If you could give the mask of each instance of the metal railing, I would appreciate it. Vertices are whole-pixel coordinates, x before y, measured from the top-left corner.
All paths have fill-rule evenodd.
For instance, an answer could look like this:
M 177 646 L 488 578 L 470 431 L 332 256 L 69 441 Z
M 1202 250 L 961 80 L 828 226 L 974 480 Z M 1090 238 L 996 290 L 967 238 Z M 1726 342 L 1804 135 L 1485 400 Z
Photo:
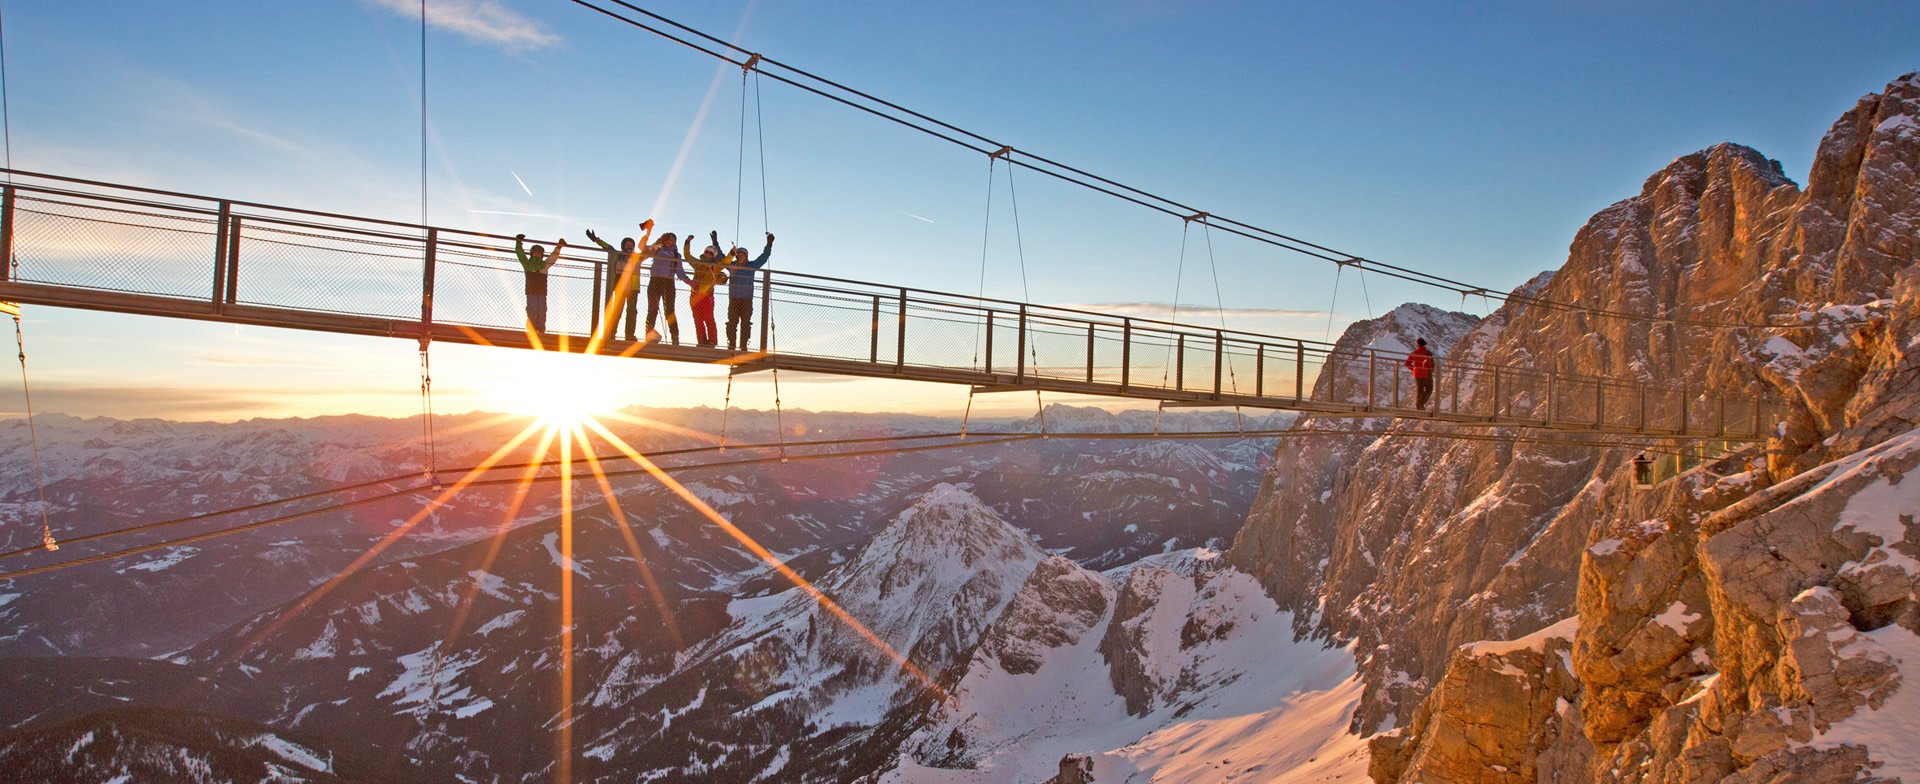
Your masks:
M 983 388 L 1034 388 L 1151 399 L 1191 405 L 1239 405 L 1365 416 L 1416 416 L 1460 422 L 1735 439 L 1761 438 L 1778 410 L 1770 403 L 1672 385 L 1437 359 L 1429 409 L 1415 410 L 1414 382 L 1402 366 L 1407 354 L 1385 350 L 1344 351 L 1321 341 L 883 284 L 791 271 L 793 254 L 782 254 L 779 268 L 759 270 L 747 358 L 713 350 L 645 345 L 640 356 L 975 384 Z M 15 171 L 0 200 L 0 251 L 14 263 L 0 266 L 0 293 L 24 301 L 325 329 L 333 323 L 301 313 L 352 319 L 354 332 L 382 324 L 386 334 L 446 340 L 447 328 L 518 332 L 524 327 L 522 275 L 510 237 Z M 598 330 L 612 283 L 604 250 L 570 246 L 548 275 L 548 335 L 588 336 Z M 83 301 L 89 291 L 134 297 L 105 307 Z M 610 340 L 607 351 L 631 351 L 629 343 Z M 644 280 L 635 294 L 644 320 Z M 692 320 L 683 295 L 679 319 Z

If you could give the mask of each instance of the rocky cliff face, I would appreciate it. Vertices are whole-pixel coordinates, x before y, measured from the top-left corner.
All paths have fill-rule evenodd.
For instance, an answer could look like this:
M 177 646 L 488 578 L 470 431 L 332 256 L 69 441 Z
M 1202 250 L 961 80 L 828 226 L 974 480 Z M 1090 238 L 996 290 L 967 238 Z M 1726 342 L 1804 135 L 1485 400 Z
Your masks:
M 1394 436 L 1285 442 L 1230 559 L 1260 578 L 1303 633 L 1354 642 L 1367 692 L 1354 729 L 1373 733 L 1377 781 L 1543 780 L 1765 780 L 1785 770 L 1801 776 L 1885 775 L 1899 769 L 1899 744 L 1874 744 L 1864 726 L 1897 719 L 1901 654 L 1912 649 L 1913 570 L 1906 569 L 1914 500 L 1891 500 L 1911 455 L 1903 436 L 1920 423 L 1920 371 L 1913 358 L 1920 287 L 1920 75 L 1907 75 L 1863 99 L 1826 134 L 1804 190 L 1757 151 L 1727 143 L 1680 158 L 1647 180 L 1641 193 L 1597 213 L 1575 237 L 1564 267 L 1523 287 L 1545 300 L 1655 318 L 1633 319 L 1518 304 L 1503 306 L 1456 341 L 1437 341 L 1443 356 L 1686 386 L 1699 412 L 1719 395 L 1764 396 L 1787 402 L 1767 459 L 1741 454 L 1647 491 L 1632 489 L 1623 468 L 1632 451 L 1560 444 L 1450 442 L 1416 436 L 1434 425 L 1398 424 Z M 1552 626 L 1563 633 L 1494 654 L 1470 643 L 1519 637 Z M 1461 408 L 1486 407 L 1492 390 L 1461 384 Z M 1342 341 L 1364 345 L 1381 325 L 1360 323 Z M 1353 423 L 1307 420 L 1301 427 L 1355 430 Z

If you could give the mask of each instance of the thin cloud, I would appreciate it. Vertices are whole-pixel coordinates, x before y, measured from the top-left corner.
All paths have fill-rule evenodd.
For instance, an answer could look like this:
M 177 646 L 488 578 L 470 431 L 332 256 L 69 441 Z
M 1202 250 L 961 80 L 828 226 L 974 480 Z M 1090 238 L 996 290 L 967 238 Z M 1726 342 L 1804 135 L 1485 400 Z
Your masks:
M 902 214 L 908 217 L 930 224 L 936 223 L 931 219 L 909 212 L 902 211 Z
M 561 42 L 561 37 L 495 0 L 431 0 L 425 4 L 428 25 L 449 31 L 475 42 L 494 45 L 510 52 L 522 52 L 554 45 Z M 422 4 L 416 0 L 364 0 L 373 6 L 411 18 L 419 18 Z
M 1211 304 L 1181 304 L 1176 307 L 1173 303 L 1155 302 L 1119 302 L 1064 305 L 1064 307 L 1133 316 L 1167 319 L 1177 315 L 1195 318 L 1220 314 L 1223 309 Z M 1326 318 L 1326 311 L 1271 308 L 1224 307 L 1224 316 L 1230 318 L 1305 319 Z

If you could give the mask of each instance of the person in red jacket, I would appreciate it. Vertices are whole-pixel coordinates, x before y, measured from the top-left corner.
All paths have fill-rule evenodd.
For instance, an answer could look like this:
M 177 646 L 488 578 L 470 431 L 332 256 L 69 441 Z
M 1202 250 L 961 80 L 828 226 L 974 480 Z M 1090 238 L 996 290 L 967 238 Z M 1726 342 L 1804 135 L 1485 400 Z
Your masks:
M 1424 339 L 1417 339 L 1417 347 L 1406 359 L 1404 363 L 1411 373 L 1415 381 L 1417 390 L 1417 409 L 1425 410 L 1433 389 L 1432 373 L 1435 366 L 1435 361 Z

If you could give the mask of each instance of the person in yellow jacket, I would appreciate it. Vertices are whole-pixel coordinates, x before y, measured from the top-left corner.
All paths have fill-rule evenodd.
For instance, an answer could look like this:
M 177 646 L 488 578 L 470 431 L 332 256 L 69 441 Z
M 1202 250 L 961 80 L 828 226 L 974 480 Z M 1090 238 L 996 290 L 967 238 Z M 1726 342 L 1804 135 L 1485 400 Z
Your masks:
M 726 261 L 721 255 L 717 230 L 710 234 L 711 243 L 692 264 L 693 271 L 692 278 L 688 281 L 690 289 L 690 304 L 693 311 L 698 345 L 703 348 L 717 348 L 718 332 L 715 316 L 714 290 L 727 280 Z M 688 258 L 691 258 L 691 237 L 687 241 Z

